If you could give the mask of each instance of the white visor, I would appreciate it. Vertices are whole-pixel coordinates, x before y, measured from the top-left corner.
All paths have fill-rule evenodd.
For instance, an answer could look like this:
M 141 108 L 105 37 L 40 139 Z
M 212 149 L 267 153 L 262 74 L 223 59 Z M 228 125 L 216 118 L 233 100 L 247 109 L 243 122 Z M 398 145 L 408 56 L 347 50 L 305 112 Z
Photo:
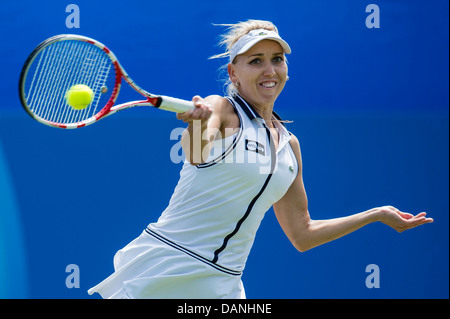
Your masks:
M 275 31 L 271 31 L 263 29 L 256 29 L 258 30 L 253 30 L 243 36 L 231 47 L 230 52 L 230 63 L 232 63 L 234 59 L 237 55 L 242 54 L 246 52 L 257 43 L 263 40 L 272 40 L 278 42 L 281 46 L 285 54 L 291 54 L 291 50 L 287 42 L 282 39 Z

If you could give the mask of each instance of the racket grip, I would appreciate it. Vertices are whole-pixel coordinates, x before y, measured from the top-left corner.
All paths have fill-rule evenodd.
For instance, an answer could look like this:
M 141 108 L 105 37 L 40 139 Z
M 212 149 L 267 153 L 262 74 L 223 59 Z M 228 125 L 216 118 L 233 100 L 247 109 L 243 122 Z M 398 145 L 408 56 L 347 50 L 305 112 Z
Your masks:
M 196 108 L 195 107 L 193 103 L 193 102 L 180 99 L 166 96 L 161 96 L 160 95 L 161 101 L 158 107 L 160 109 L 173 112 L 180 113 L 184 112 L 188 110 Z

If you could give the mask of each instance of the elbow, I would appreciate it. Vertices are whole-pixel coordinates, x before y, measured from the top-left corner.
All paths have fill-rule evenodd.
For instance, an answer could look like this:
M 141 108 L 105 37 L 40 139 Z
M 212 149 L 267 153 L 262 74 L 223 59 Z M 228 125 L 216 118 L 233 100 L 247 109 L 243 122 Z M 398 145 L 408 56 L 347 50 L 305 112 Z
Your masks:
M 195 161 L 192 159 L 187 159 L 189 163 L 193 166 L 195 166 L 205 163 L 202 161 Z
M 296 245 L 295 248 L 296 248 L 298 252 L 303 253 L 309 250 L 311 248 Z
M 309 228 L 306 228 L 299 231 L 293 236 L 291 236 L 291 242 L 296 249 L 300 252 L 305 252 L 313 248 L 318 245 L 317 244 L 313 239 L 312 235 Z
M 310 249 L 298 246 L 295 246 L 295 248 L 296 248 L 298 252 L 303 253 L 307 251 L 308 250 Z
M 309 245 L 303 240 L 295 240 L 294 242 L 293 240 L 293 245 L 297 250 L 298 251 L 302 253 L 307 251 L 311 249 L 313 247 Z
M 202 154 L 194 153 L 189 150 L 185 149 L 184 149 L 186 161 L 187 160 L 191 165 L 196 166 L 205 163 L 207 159 L 207 157 Z

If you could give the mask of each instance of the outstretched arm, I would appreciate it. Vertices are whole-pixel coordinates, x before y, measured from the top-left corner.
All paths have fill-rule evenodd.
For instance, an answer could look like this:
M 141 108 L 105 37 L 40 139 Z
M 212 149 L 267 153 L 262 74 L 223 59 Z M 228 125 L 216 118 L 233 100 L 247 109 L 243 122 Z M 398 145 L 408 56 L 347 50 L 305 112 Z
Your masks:
M 367 211 L 344 217 L 325 220 L 312 220 L 309 214 L 306 193 L 304 187 L 301 170 L 301 158 L 299 142 L 293 135 L 291 141 L 299 166 L 299 173 L 296 179 L 282 199 L 273 206 L 277 218 L 285 233 L 295 247 L 302 252 L 346 235 L 368 224 L 379 221 L 391 227 L 399 232 L 428 223 L 433 222 L 433 219 L 425 217 L 427 213 L 421 213 L 415 216 L 411 214 L 402 212 L 391 206 L 385 206 L 371 209 Z

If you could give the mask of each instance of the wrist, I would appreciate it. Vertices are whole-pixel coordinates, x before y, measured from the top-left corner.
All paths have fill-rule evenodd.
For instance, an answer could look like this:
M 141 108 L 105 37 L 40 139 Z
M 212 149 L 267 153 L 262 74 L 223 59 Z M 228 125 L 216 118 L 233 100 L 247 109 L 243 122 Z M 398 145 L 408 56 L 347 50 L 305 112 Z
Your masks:
M 372 217 L 374 222 L 383 222 L 385 219 L 385 214 L 384 210 L 380 207 L 378 207 L 370 210 L 371 214 L 371 218 Z

